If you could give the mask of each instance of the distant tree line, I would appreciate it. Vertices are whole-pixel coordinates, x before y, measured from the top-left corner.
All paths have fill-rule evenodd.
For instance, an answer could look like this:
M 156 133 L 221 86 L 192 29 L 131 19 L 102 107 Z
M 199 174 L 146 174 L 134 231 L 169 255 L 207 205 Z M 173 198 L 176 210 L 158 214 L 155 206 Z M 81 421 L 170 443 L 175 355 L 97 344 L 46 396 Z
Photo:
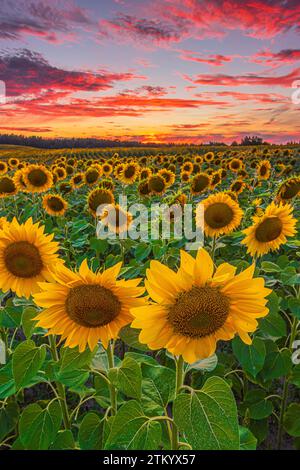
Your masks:
M 39 136 L 28 136 L 12 134 L 0 134 L 0 144 L 29 146 L 44 149 L 77 148 L 120 148 L 124 147 L 128 148 L 133 147 L 148 147 L 150 148 L 161 147 L 161 144 L 149 143 L 147 144 L 136 141 L 113 140 L 97 138 L 46 138 Z M 264 141 L 261 137 L 255 136 L 245 136 L 240 143 L 235 141 L 230 145 L 235 146 L 239 145 L 244 146 L 269 145 L 269 143 Z M 198 147 L 202 144 L 194 144 L 171 143 L 162 145 L 165 147 L 183 147 L 181 146 Z M 209 142 L 206 146 L 226 146 L 226 144 L 222 142 Z

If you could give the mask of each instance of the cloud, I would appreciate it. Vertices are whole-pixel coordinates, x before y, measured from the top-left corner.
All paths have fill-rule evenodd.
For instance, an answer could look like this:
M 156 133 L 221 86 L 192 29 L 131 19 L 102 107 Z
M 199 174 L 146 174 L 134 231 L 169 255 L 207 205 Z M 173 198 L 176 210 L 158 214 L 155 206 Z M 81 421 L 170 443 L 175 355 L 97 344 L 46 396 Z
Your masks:
M 3 53 L 0 59 L 0 79 L 6 83 L 7 96 L 18 96 L 24 94 L 39 94 L 44 90 L 50 89 L 60 91 L 64 91 L 70 93 L 78 91 L 93 91 L 106 90 L 112 87 L 115 82 L 126 81 L 146 78 L 130 72 L 122 73 L 116 73 L 104 70 L 96 72 L 80 71 L 67 70 L 53 66 L 40 54 L 27 49 L 23 49 L 9 53 Z
M 231 31 L 238 30 L 244 32 L 245 35 L 252 36 L 256 38 L 272 38 L 282 33 L 292 30 L 300 31 L 300 5 L 298 0 L 213 0 L 209 1 L 203 0 L 159 0 L 155 3 L 157 8 L 161 13 L 162 17 L 167 17 L 170 22 L 185 21 L 193 35 L 199 38 L 212 37 L 219 37 Z
M 55 43 L 68 39 L 75 39 L 74 29 L 79 28 L 87 30 L 91 29 L 94 23 L 91 19 L 86 9 L 81 8 L 75 5 L 72 0 L 68 0 L 64 2 L 60 2 L 57 0 L 32 0 L 28 1 L 22 0 L 1 0 L 0 25 L 0 38 L 8 40 L 19 40 L 26 36 L 36 36 L 47 41 Z
M 288 73 L 284 75 L 277 76 L 265 75 L 259 75 L 254 73 L 250 73 L 241 75 L 213 74 L 205 74 L 199 75 L 193 78 L 186 75 L 182 75 L 184 79 L 198 85 L 223 86 L 275 86 L 286 87 L 290 88 L 293 81 L 300 78 L 300 68 L 297 68 Z
M 46 128 L 40 127 L 20 127 L 4 126 L 0 126 L 0 131 L 18 132 L 22 132 L 41 133 L 48 133 L 52 131 L 52 128 L 50 127 L 44 127 Z
M 193 96 L 198 97 L 208 96 L 217 97 L 226 97 L 234 99 L 238 101 L 244 102 L 256 102 L 266 104 L 273 103 L 271 104 L 281 103 L 285 103 L 290 102 L 289 98 L 281 94 L 275 93 L 247 93 L 231 91 L 221 91 L 217 92 L 207 92 L 200 94 L 196 94 Z
M 200 63 L 202 63 L 214 66 L 222 66 L 226 63 L 228 63 L 232 61 L 234 57 L 235 56 L 227 56 L 220 54 L 201 55 L 197 55 L 197 53 L 192 51 L 186 50 L 178 50 L 179 54 L 179 58 L 186 61 L 190 61 Z
M 164 22 L 157 18 L 153 19 L 141 18 L 127 14 L 119 13 L 117 16 L 110 20 L 102 19 L 99 23 L 99 38 L 115 37 L 123 41 L 126 38 L 134 42 L 138 41 L 139 42 L 161 45 L 180 41 L 187 32 L 184 21 L 170 23 Z
M 251 58 L 251 62 L 265 65 L 273 67 L 294 63 L 300 61 L 300 49 L 285 49 L 275 53 L 268 50 L 260 51 Z

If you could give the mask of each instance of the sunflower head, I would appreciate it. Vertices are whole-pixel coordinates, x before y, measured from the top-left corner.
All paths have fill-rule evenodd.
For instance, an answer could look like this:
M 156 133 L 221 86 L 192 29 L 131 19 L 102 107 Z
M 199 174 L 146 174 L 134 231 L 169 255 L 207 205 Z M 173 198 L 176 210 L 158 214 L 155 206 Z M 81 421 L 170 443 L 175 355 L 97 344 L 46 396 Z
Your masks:
M 0 233 L 0 288 L 5 292 L 10 289 L 19 296 L 24 296 L 28 298 L 33 293 L 39 291 L 38 282 L 52 279 L 51 273 L 54 266 L 62 263 L 57 254 L 59 247 L 57 243 L 52 241 L 54 235 L 44 235 L 44 228 L 37 224 L 33 224 L 32 219 L 28 219 L 24 224 L 19 224 L 15 218 L 11 223 L 4 227 Z
M 113 166 L 109 163 L 107 162 L 102 165 L 102 170 L 104 175 L 108 176 L 112 173 L 113 169 Z
M 140 196 L 143 197 L 149 196 L 151 191 L 150 191 L 147 178 L 146 179 L 139 182 L 138 189 L 137 187 Z
M 244 190 L 246 187 L 246 183 L 240 179 L 235 180 L 230 186 L 230 191 L 233 192 L 237 194 L 241 194 Z
M 257 166 L 257 175 L 258 179 L 269 179 L 270 175 L 271 167 L 269 160 L 263 160 L 259 162 Z
M 86 171 L 84 174 L 85 183 L 89 186 L 95 185 L 100 177 L 99 171 L 94 167 L 92 167 L 87 170 Z
M 300 177 L 292 177 L 283 182 L 279 188 L 277 195 L 278 199 L 283 202 L 287 202 L 298 196 L 300 193 Z
M 16 185 L 14 179 L 8 176 L 1 176 L 0 179 L 0 198 L 2 198 L 10 196 L 17 194 L 17 192 L 18 190 Z
M 55 283 L 41 283 L 41 292 L 34 295 L 35 303 L 44 309 L 36 318 L 38 325 L 49 330 L 47 334 L 54 334 L 61 335 L 61 339 L 66 341 L 64 345 L 72 348 L 78 346 L 81 353 L 88 347 L 93 351 L 100 339 L 106 349 L 110 340 L 117 338 L 122 327 L 130 323 L 132 319 L 130 311 L 132 307 L 144 305 L 145 301 L 141 296 L 145 289 L 138 286 L 140 279 L 134 279 L 127 281 L 117 281 L 121 267 L 121 263 L 101 272 L 94 273 L 88 267 L 86 259 L 81 265 L 78 272 L 73 272 L 63 266 L 55 271 Z
M 106 189 L 96 188 L 89 193 L 87 203 L 88 201 L 88 208 L 91 214 L 96 218 L 98 206 L 113 204 L 114 202 L 114 196 L 112 192 L 110 190 Z
M 141 169 L 139 177 L 140 177 L 140 180 L 145 180 L 149 178 L 152 174 L 152 172 L 151 168 L 147 167 Z
M 0 161 L 0 175 L 2 175 L 6 174 L 8 170 L 8 166 L 6 162 L 2 161 Z
M 153 175 L 148 179 L 148 183 L 149 189 L 151 194 L 157 195 L 161 195 L 165 192 L 166 188 L 166 184 L 165 179 L 161 176 L 157 174 L 158 175 Z
M 10 157 L 8 161 L 9 167 L 13 169 L 16 168 L 19 163 L 19 159 L 15 157 Z
M 100 215 L 100 219 L 103 225 L 107 226 L 110 231 L 114 233 L 119 234 L 127 231 L 131 224 L 133 220 L 132 214 L 124 210 L 120 205 L 116 204 L 110 204 L 105 207 Z
M 125 184 L 130 184 L 134 183 L 138 176 L 139 172 L 139 166 L 134 162 L 130 162 L 126 164 L 125 164 L 120 175 L 120 180 Z
M 23 169 L 23 179 L 26 186 L 28 192 L 35 193 L 39 193 L 44 192 L 51 188 L 53 181 L 53 175 L 44 165 L 32 164 Z
M 246 236 L 241 243 L 246 245 L 248 249 L 247 252 L 251 254 L 251 256 L 261 256 L 269 252 L 279 249 L 282 244 L 286 243 L 288 236 L 294 236 L 296 232 L 296 220 L 293 216 L 293 207 L 289 204 L 283 204 L 281 203 L 278 205 L 273 202 L 266 209 L 264 213 L 253 217 L 253 225 L 243 231 Z
M 83 186 L 84 182 L 84 174 L 82 173 L 75 173 L 77 174 L 73 175 L 70 181 L 71 185 L 73 189 L 78 188 Z
M 185 183 L 189 182 L 191 177 L 191 173 L 190 172 L 182 171 L 180 175 L 181 180 L 184 184 Z
M 219 340 L 231 340 L 237 333 L 246 344 L 251 344 L 252 340 L 248 334 L 256 330 L 258 323 L 256 319 L 264 316 L 268 313 L 266 296 L 272 291 L 265 288 L 263 278 L 253 278 L 254 270 L 254 264 L 236 276 L 236 268 L 227 263 L 223 263 L 215 271 L 213 261 L 205 250 L 200 249 L 195 259 L 186 252 L 181 251 L 181 262 L 179 270 L 175 272 L 157 261 L 152 261 L 148 270 L 145 285 L 152 302 L 145 306 L 134 308 L 131 311 L 135 318 L 131 326 L 140 329 L 139 341 L 146 344 L 152 349 L 159 349 L 164 347 L 175 355 L 182 355 L 184 360 L 189 363 L 211 356 L 216 351 L 216 345 Z
M 193 195 L 198 195 L 202 193 L 208 189 L 211 183 L 211 177 L 206 173 L 199 173 L 194 176 L 191 180 L 190 186 L 190 190 Z
M 66 200 L 62 198 L 59 194 L 48 194 L 43 197 L 43 206 L 45 210 L 49 215 L 56 216 L 63 216 L 67 210 L 68 204 Z
M 166 183 L 166 186 L 169 187 L 173 185 L 175 181 L 175 174 L 171 171 L 167 169 L 161 169 L 160 171 L 159 169 L 158 175 L 162 176 L 164 179 Z
M 223 192 L 218 193 L 210 196 L 201 202 L 204 209 L 204 231 L 207 236 L 214 237 L 229 233 L 236 229 L 241 223 L 243 212 L 238 203 L 233 200 L 229 195 Z M 202 221 L 201 212 L 201 206 L 199 205 L 196 209 L 196 223 L 199 227 Z

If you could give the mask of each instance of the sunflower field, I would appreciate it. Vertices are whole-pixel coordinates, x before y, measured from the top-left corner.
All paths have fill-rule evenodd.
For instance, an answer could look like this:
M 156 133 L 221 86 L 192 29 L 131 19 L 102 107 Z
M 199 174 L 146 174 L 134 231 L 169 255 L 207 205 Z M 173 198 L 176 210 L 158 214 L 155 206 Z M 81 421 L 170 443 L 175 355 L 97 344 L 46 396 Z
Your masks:
M 300 449 L 300 304 L 299 241 L 300 146 L 194 147 L 41 150 L 34 148 L 0 146 L 0 450 L 215 450 Z M 187 251 L 185 238 L 132 239 L 120 236 L 134 223 L 134 215 L 119 203 L 119 196 L 126 196 L 128 204 L 141 203 L 150 211 L 155 202 L 177 207 L 193 204 L 193 224 L 201 226 L 201 207 L 204 212 L 204 245 L 197 250 Z M 115 233 L 115 237 L 101 239 L 96 231 L 99 224 Z M 111 206 L 117 215 L 115 226 L 110 219 Z M 104 204 L 108 209 L 99 213 L 97 208 Z

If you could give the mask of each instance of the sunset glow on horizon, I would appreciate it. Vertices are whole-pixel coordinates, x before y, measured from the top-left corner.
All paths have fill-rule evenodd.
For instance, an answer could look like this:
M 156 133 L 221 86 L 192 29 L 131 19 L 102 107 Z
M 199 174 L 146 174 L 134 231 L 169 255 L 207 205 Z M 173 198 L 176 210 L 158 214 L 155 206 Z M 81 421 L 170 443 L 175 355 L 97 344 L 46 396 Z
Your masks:
M 299 105 L 292 100 L 295 84 L 300 78 L 300 3 L 296 0 L 214 0 L 210 1 L 196 0 L 100 0 L 29 0 L 0 0 L 0 80 L 6 85 L 6 104 L 0 104 L 0 132 L 47 137 L 87 137 L 138 141 L 144 143 L 205 143 L 212 141 L 229 143 L 240 140 L 246 135 L 257 135 L 270 142 L 281 143 L 300 140 Z

